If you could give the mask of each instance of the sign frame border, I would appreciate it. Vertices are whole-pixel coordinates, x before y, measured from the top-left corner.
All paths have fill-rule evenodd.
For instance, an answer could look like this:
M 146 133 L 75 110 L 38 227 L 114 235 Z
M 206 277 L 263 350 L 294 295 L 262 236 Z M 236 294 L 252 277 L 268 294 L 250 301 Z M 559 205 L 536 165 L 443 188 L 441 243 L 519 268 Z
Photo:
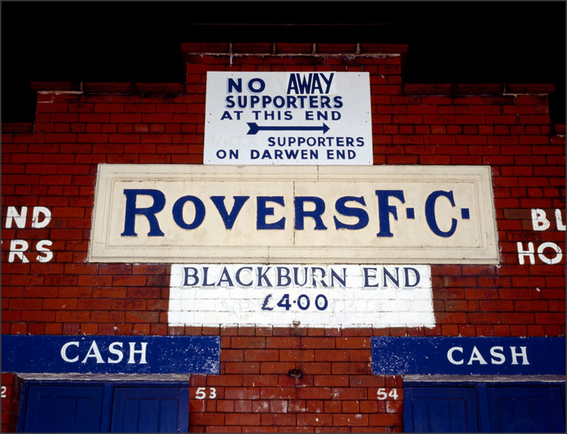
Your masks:
M 87 262 L 118 263 L 250 263 L 263 262 L 276 264 L 291 263 L 302 263 L 399 264 L 474 264 L 497 265 L 500 261 L 495 209 L 490 166 L 283 166 L 259 166 L 136 164 L 98 164 L 91 234 Z M 471 182 L 475 184 L 480 219 L 479 224 L 480 247 L 430 248 L 428 256 L 423 248 L 389 248 L 387 257 L 379 253 L 384 248 L 371 247 L 345 246 L 326 248 L 323 258 L 320 246 L 282 246 L 260 246 L 256 247 L 224 246 L 220 253 L 218 246 L 191 246 L 191 248 L 170 246 L 151 246 L 149 254 L 140 254 L 141 249 L 130 246 L 109 246 L 107 242 L 110 232 L 111 199 L 115 181 L 156 179 L 161 181 L 170 180 L 228 181 L 233 182 L 256 181 L 265 183 L 272 181 L 309 182 L 342 180 L 352 182 L 390 181 L 395 180 L 416 182 L 425 175 L 428 180 Z

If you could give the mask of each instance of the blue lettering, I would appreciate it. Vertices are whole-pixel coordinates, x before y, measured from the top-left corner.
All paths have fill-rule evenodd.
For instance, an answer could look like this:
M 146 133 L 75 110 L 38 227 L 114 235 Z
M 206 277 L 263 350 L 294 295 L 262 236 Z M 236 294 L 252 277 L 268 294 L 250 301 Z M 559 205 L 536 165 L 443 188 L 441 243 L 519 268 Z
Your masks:
M 231 115 L 229 111 L 225 111 L 221 117 L 220 121 L 221 120 L 225 120 L 227 119 L 229 120 L 233 120 Z
M 376 190 L 375 192 L 378 198 L 379 216 L 380 232 L 376 235 L 379 237 L 394 237 L 390 230 L 390 223 L 389 214 L 393 215 L 395 220 L 397 220 L 397 210 L 395 206 L 389 205 L 388 201 L 389 197 L 394 197 L 398 199 L 403 203 L 405 203 L 403 192 L 402 190 Z
M 278 267 L 276 268 L 277 272 L 277 286 L 280 287 L 289 286 L 291 282 L 291 278 L 289 277 L 290 271 L 287 267 Z
M 356 230 L 361 229 L 367 226 L 369 221 L 369 217 L 367 212 L 360 208 L 353 208 L 346 206 L 346 203 L 351 201 L 359 203 L 364 206 L 366 206 L 364 198 L 362 197 L 345 196 L 340 198 L 336 201 L 335 207 L 338 213 L 345 216 L 358 218 L 358 222 L 353 224 L 347 224 L 340 221 L 334 215 L 335 229 L 343 229 Z
M 334 73 L 331 73 L 327 79 L 324 74 L 318 73 L 311 73 L 307 74 L 302 77 L 299 73 L 292 73 L 288 82 L 287 95 L 293 92 L 297 94 L 313 94 L 317 92 L 321 94 L 330 92 L 331 84 L 334 77 Z
M 222 219 L 224 223 L 226 229 L 232 229 L 235 221 L 244 204 L 249 198 L 249 196 L 234 196 L 234 204 L 230 214 L 227 211 L 226 207 L 224 203 L 225 196 L 211 196 L 211 199 L 217 208 Z
M 298 158 L 299 150 L 295 149 L 297 150 L 286 150 L 286 154 L 288 159 L 294 159 Z
M 197 268 L 193 267 L 184 267 L 185 277 L 183 286 L 194 286 L 198 285 L 199 281 L 198 275 L 197 277 L 198 272 Z M 193 279 L 192 283 L 189 283 L 189 278 Z M 190 269 L 194 273 L 190 274 L 189 273 Z
M 215 286 L 215 283 L 210 283 L 206 280 L 208 280 L 208 273 L 209 267 L 203 267 L 203 282 L 202 286 L 204 287 L 208 286 L 211 287 Z
M 321 287 L 328 287 L 328 286 L 324 281 L 325 275 L 326 277 L 326 270 L 320 267 L 313 267 L 311 268 L 312 276 L 312 286 L 315 287 L 319 287 L 317 286 L 317 282 L 315 279 L 315 275 L 317 270 L 321 272 L 321 277 L 319 282 L 321 285 Z
M 156 216 L 154 215 L 164 209 L 165 203 L 165 197 L 164 193 L 158 190 L 150 189 L 124 189 L 124 195 L 126 196 L 125 215 L 124 230 L 121 236 L 137 236 L 135 229 L 135 219 L 136 215 L 142 215 L 146 217 L 150 225 L 150 230 L 147 235 L 150 236 L 164 236 L 164 234 L 161 230 Z M 145 195 L 153 197 L 153 205 L 147 208 L 136 208 L 137 195 Z
M 420 274 L 418 270 L 412 267 L 404 267 L 405 279 L 405 286 L 406 288 L 415 287 L 419 284 L 420 280 Z M 410 280 L 409 271 L 412 270 L 415 277 L 415 282 L 414 284 L 410 284 Z
M 399 287 L 399 267 L 395 267 L 395 272 L 396 276 L 394 277 L 385 267 L 383 270 L 383 286 L 385 289 L 388 285 L 387 284 L 387 280 L 391 280 L 395 285 L 398 289 Z
M 297 109 L 296 100 L 297 98 L 293 96 L 288 96 L 287 99 L 287 104 L 286 108 L 292 108 Z M 290 93 L 288 87 L 288 92 L 286 93 Z
M 334 268 L 331 268 L 331 287 L 336 287 L 335 283 L 335 279 L 339 281 L 339 282 L 342 287 L 346 287 L 346 268 L 342 268 L 342 278 L 335 272 Z
M 372 284 L 370 282 L 370 278 L 376 278 L 376 269 L 374 268 L 367 267 L 363 267 L 364 275 L 364 287 L 367 288 L 378 287 L 380 283 Z M 374 274 L 369 274 L 370 271 L 374 271 Z
M 313 85 L 310 91 L 310 93 L 315 93 L 315 92 L 317 89 L 319 93 L 323 93 L 323 90 L 321 81 L 319 79 L 319 74 L 314 74 L 313 79 Z
M 233 92 L 233 89 L 237 89 L 235 90 L 240 93 L 242 92 L 242 79 L 238 78 L 236 82 L 233 78 L 229 78 L 228 81 L 228 88 L 227 92 L 229 93 Z
M 327 86 L 325 91 L 326 92 L 323 92 L 328 94 L 330 91 L 331 84 L 334 77 L 334 73 L 331 73 L 328 79 L 326 78 L 324 74 L 320 74 L 320 76 Z
M 305 269 L 304 267 L 303 272 L 303 276 L 304 278 L 302 283 L 299 282 L 299 267 L 293 267 L 294 273 L 294 282 L 295 286 L 305 286 L 307 283 L 307 279 L 308 279 L 306 270 Z
M 273 202 L 278 204 L 284 206 L 284 196 L 258 196 L 257 199 L 257 225 L 256 223 L 257 230 L 268 230 L 272 229 L 281 230 L 285 229 L 285 217 L 274 223 L 266 223 L 266 217 L 274 215 L 274 207 L 266 207 L 266 202 Z
M 227 283 L 229 287 L 233 287 L 234 285 L 231 279 L 228 271 L 225 266 L 223 269 L 220 277 L 218 283 L 217 281 L 217 286 L 222 286 L 222 283 Z
M 265 88 L 265 82 L 260 78 L 252 78 L 248 83 L 248 88 L 250 92 L 258 93 L 263 91 Z M 259 85 L 256 87 L 253 85 L 255 84 Z
M 325 230 L 327 229 L 322 220 L 321 216 L 325 210 L 325 202 L 321 198 L 313 196 L 307 197 L 295 197 L 294 201 L 295 211 L 295 230 L 304 230 L 304 218 L 309 217 L 313 218 L 315 222 L 314 230 Z M 311 202 L 315 204 L 315 210 L 311 211 L 306 211 L 304 208 L 304 202 Z
M 258 276 L 257 282 L 257 286 L 262 287 L 262 282 L 265 281 L 267 287 L 272 287 L 272 285 L 267 276 L 267 274 L 271 268 L 271 267 L 268 266 L 264 271 L 262 266 L 258 267 L 257 268 L 257 278 Z
M 235 275 L 235 279 L 239 285 L 244 286 L 242 287 L 247 287 L 252 285 L 252 282 L 246 284 L 241 281 L 240 275 L 243 270 L 247 270 L 252 271 L 252 267 L 243 267 L 238 269 Z
M 306 94 L 310 93 L 311 86 L 312 74 L 308 74 L 302 78 L 298 73 L 292 73 L 289 80 L 288 84 L 288 88 L 286 93 L 289 94 L 293 91 L 297 94 Z
M 426 220 L 431 230 L 438 236 L 446 238 L 452 236 L 456 230 L 457 222 L 453 217 L 451 227 L 448 231 L 442 231 L 438 226 L 435 214 L 435 206 L 437 199 L 441 196 L 446 197 L 450 202 L 453 208 L 455 204 L 452 191 L 447 192 L 439 190 L 431 193 L 428 197 L 426 201 L 425 208 Z
M 195 229 L 200 226 L 204 219 L 206 214 L 205 205 L 199 198 L 194 196 L 188 195 L 181 198 L 177 200 L 173 206 L 172 211 L 173 218 L 175 222 L 180 228 L 190 230 Z M 193 222 L 189 224 L 184 221 L 183 214 L 183 208 L 186 202 L 192 202 L 195 208 L 195 214 Z
M 254 108 L 256 104 L 260 102 L 260 97 L 258 96 L 252 95 L 250 98 L 250 107 L 253 108 Z

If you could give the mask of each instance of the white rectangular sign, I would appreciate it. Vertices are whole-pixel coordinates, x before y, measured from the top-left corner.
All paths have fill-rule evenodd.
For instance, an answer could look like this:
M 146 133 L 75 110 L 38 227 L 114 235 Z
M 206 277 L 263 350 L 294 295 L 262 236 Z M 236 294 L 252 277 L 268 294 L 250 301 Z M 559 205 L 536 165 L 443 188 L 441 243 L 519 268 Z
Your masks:
M 373 161 L 369 73 L 362 72 L 207 72 L 207 80 L 204 164 L 305 165 L 371 165 Z
M 204 263 L 343 263 L 359 264 L 388 263 L 453 264 L 472 263 L 497 264 L 498 260 L 494 205 L 489 167 L 471 166 L 270 166 L 138 165 L 99 165 L 89 257 L 91 262 Z
M 169 326 L 267 325 L 274 326 L 344 327 L 433 327 L 435 322 L 433 313 L 431 271 L 429 266 L 415 265 L 384 266 L 380 265 L 290 265 L 243 264 L 173 264 L 171 271 L 170 296 L 168 319 Z

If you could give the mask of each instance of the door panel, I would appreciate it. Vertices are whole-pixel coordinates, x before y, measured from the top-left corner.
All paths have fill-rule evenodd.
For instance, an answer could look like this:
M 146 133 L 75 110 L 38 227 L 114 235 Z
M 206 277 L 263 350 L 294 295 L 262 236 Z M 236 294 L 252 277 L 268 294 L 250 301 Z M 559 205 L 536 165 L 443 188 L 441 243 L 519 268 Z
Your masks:
M 474 387 L 418 387 L 404 388 L 404 423 L 406 432 L 479 432 L 477 413 L 475 391 Z
M 100 425 L 102 409 L 103 386 L 87 386 L 79 387 L 62 385 L 58 386 L 29 385 L 25 419 L 23 432 L 100 432 Z
M 27 389 L 27 397 L 22 400 L 22 408 L 18 430 L 26 432 L 188 432 L 189 424 L 189 386 L 150 386 L 146 384 L 129 385 L 106 383 L 85 384 L 81 383 L 68 383 L 50 384 L 35 382 L 24 387 L 24 394 Z
M 478 432 L 482 430 L 493 432 L 565 432 L 564 386 L 551 384 L 488 384 L 484 383 L 474 384 L 436 384 L 418 385 L 412 383 L 404 388 L 404 427 L 406 432 Z
M 188 410 L 189 406 L 188 389 L 172 388 L 144 388 L 142 395 L 139 388 L 117 387 L 115 391 L 113 409 L 112 432 L 188 432 Z
M 495 432 L 565 432 L 565 422 L 563 412 L 560 386 L 549 386 L 545 387 L 531 386 L 516 386 L 506 387 L 487 387 L 491 430 Z

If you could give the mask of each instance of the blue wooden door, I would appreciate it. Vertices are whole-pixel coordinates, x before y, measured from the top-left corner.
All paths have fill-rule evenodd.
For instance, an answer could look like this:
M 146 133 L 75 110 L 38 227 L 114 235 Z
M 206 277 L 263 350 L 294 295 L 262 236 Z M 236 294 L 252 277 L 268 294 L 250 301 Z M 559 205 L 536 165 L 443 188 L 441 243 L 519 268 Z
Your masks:
M 490 428 L 492 432 L 565 432 L 565 420 L 560 386 L 517 386 L 487 387 Z
M 137 387 L 116 387 L 114 395 L 111 432 L 188 432 L 189 395 L 187 388 L 155 387 L 147 387 L 141 390 Z
M 561 385 L 535 383 L 513 384 L 498 383 L 456 384 L 409 383 L 404 389 L 404 432 L 565 432 L 565 387 Z
M 29 432 L 188 432 L 189 424 L 189 388 L 184 385 L 166 385 L 95 383 L 51 383 L 31 382 L 24 385 L 18 427 L 18 431 Z
M 61 385 L 31 385 L 28 389 L 26 408 L 23 428 L 23 432 L 101 432 L 102 407 L 104 390 L 102 385 L 94 386 L 72 387 Z
M 459 386 L 455 387 L 419 387 L 404 387 L 404 426 L 406 432 L 479 432 L 477 410 L 475 388 Z

